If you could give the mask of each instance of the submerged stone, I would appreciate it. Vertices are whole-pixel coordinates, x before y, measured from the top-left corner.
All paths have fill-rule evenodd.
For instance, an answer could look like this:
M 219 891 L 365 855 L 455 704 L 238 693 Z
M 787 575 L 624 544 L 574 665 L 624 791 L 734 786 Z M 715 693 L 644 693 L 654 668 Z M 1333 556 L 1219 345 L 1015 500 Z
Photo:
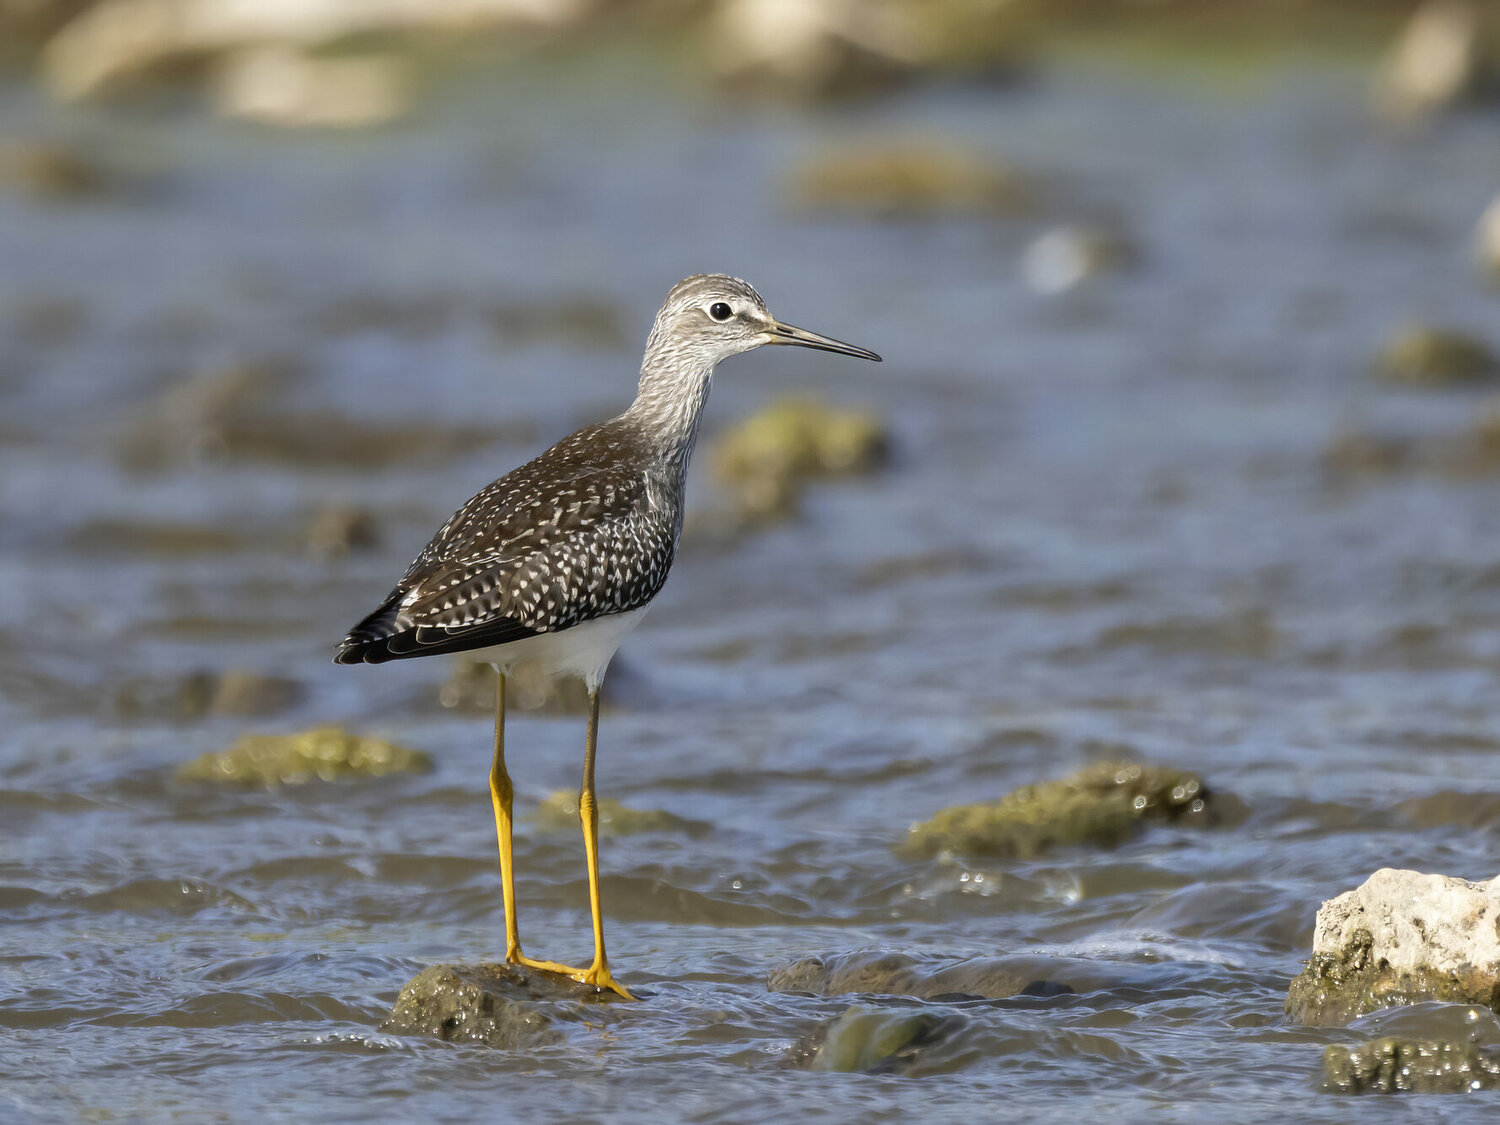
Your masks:
M 356 735 L 332 725 L 288 735 L 247 735 L 228 750 L 204 755 L 178 768 L 177 779 L 185 781 L 211 781 L 270 786 L 355 777 L 378 777 L 394 773 L 426 772 L 432 768 L 430 756 L 372 737 Z
M 788 1065 L 807 1070 L 874 1074 L 907 1073 L 919 1059 L 924 1048 L 939 1041 L 957 1023 L 953 1018 L 913 1009 L 889 1010 L 851 1007 L 802 1038 L 791 1049 L 787 1058 Z
M 432 1036 L 449 1042 L 477 1044 L 509 1050 L 552 1045 L 564 1039 L 553 1018 L 541 1006 L 548 1001 L 586 999 L 597 991 L 553 974 L 533 972 L 516 965 L 484 963 L 475 965 L 443 964 L 428 967 L 404 985 L 392 1011 L 380 1029 L 393 1034 Z
M 966 854 L 1027 858 L 1061 846 L 1117 847 L 1136 833 L 1143 821 L 1202 821 L 1210 794 L 1195 774 L 1170 768 L 1127 762 L 1094 763 L 1071 777 L 1019 789 L 995 802 L 950 807 L 912 828 L 898 850 L 907 856 L 926 857 L 948 850 Z
M 1073 978 L 1085 991 L 1107 986 L 1113 967 L 1103 963 L 1066 958 L 1053 958 L 1030 955 L 967 959 L 957 963 L 941 964 L 899 952 L 859 951 L 850 953 L 802 958 L 773 971 L 766 980 L 769 992 L 803 992 L 826 996 L 850 994 L 908 996 L 923 999 L 946 997 L 973 997 L 995 999 L 1020 995 L 1043 996 L 1067 995 L 1077 990 L 1063 978 Z
M 662 810 L 642 810 L 630 808 L 611 798 L 598 798 L 599 828 L 602 836 L 613 836 L 647 832 L 682 832 L 698 836 L 712 827 L 704 822 L 687 819 Z M 543 830 L 551 832 L 576 831 L 579 826 L 578 793 L 568 790 L 558 790 L 540 804 L 530 820 Z
M 1318 912 L 1312 958 L 1290 986 L 1284 1009 L 1293 1022 L 1318 1026 L 1336 1026 L 1378 1009 L 1432 1000 L 1480 1004 L 1500 1011 L 1500 876 L 1486 884 L 1404 870 L 1381 869 L 1358 888 L 1324 903 Z
M 1471 1043 L 1440 1041 L 1405 1041 L 1391 1036 L 1362 1044 L 1329 1046 L 1323 1055 L 1324 1089 L 1339 1093 L 1463 1093 L 1500 1088 L 1500 1054 L 1485 1051 Z

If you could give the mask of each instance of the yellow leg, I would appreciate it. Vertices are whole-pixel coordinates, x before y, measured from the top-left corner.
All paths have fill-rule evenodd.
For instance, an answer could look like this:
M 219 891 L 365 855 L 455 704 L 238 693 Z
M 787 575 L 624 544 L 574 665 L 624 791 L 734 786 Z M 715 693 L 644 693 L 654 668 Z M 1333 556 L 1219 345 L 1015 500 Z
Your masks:
M 599 704 L 597 691 L 591 693 L 583 788 L 580 797 L 580 812 L 583 823 L 589 874 L 591 907 L 595 941 L 595 958 L 590 968 L 582 969 L 528 957 L 521 952 L 515 904 L 512 829 L 513 786 L 504 761 L 505 674 L 497 675 L 496 717 L 490 787 L 496 823 L 506 927 L 506 962 L 525 966 L 541 971 L 557 973 L 601 989 L 609 989 L 628 999 L 635 999 L 623 986 L 614 981 L 605 959 L 597 868 L 597 808 L 593 786 L 593 767 Z
M 497 672 L 496 710 L 492 767 L 490 774 L 490 785 L 498 838 L 500 874 L 502 879 L 506 934 L 506 962 L 518 962 L 521 958 L 515 902 L 512 842 L 512 820 L 513 786 L 504 761 L 504 735 L 506 700 L 506 678 L 504 672 Z
M 627 989 L 613 978 L 608 966 L 605 949 L 598 869 L 598 813 L 594 787 L 594 768 L 599 712 L 599 695 L 596 687 L 591 692 L 583 775 L 579 801 L 580 818 L 582 823 L 588 871 L 591 913 L 594 936 L 594 960 L 590 967 L 574 978 L 602 989 L 610 989 L 626 999 L 636 999 Z
M 506 962 L 525 965 L 536 969 L 571 975 L 577 971 L 569 967 L 527 957 L 521 952 L 515 903 L 512 828 L 513 787 L 504 760 L 504 734 L 506 699 L 506 677 L 501 671 L 497 676 L 496 714 L 494 734 L 494 749 L 490 781 L 490 787 L 496 822 L 506 928 Z

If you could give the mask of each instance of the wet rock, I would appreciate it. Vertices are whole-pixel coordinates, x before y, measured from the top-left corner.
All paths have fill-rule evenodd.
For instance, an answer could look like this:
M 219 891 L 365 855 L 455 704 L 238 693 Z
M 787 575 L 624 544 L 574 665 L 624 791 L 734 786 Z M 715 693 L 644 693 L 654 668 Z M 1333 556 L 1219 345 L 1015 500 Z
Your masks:
M 218 111 L 227 117 L 286 127 L 356 128 L 387 124 L 406 114 L 412 98 L 407 72 L 397 59 L 386 57 L 315 57 L 282 47 L 261 47 L 234 52 L 223 61 L 215 75 L 214 96 Z
M 1028 858 L 1062 846 L 1115 847 L 1129 839 L 1148 821 L 1204 822 L 1210 795 L 1198 777 L 1186 771 L 1131 762 L 1104 762 L 1091 765 L 1072 777 L 1021 788 L 995 802 L 949 807 L 926 822 L 914 825 L 898 850 L 909 857 L 928 857 L 946 850 L 965 854 Z
M 1022 275 L 1031 289 L 1044 295 L 1055 295 L 1071 290 L 1094 278 L 1128 269 L 1137 261 L 1138 254 L 1132 243 L 1119 231 L 1103 226 L 1078 225 L 1053 228 L 1045 232 L 1027 247 L 1022 260 Z
M 730 490 L 738 517 L 750 523 L 783 518 L 795 512 L 803 483 L 809 479 L 869 472 L 885 464 L 889 452 L 888 432 L 882 421 L 870 412 L 835 408 L 812 400 L 796 398 L 774 403 L 733 426 L 715 441 L 709 454 L 714 473 Z
M 516 965 L 488 964 L 443 964 L 427 967 L 403 987 L 391 1013 L 379 1029 L 392 1034 L 432 1036 L 449 1042 L 475 1044 L 507 1050 L 518 1050 L 553 1045 L 564 1039 L 552 1016 L 542 1007 L 557 1000 L 588 1000 L 599 994 L 595 990 L 554 974 L 538 973 Z
M 928 1000 L 944 997 L 971 997 L 995 999 L 1020 995 L 1047 996 L 1071 994 L 1077 984 L 1083 991 L 1103 986 L 1111 967 L 1078 959 L 1022 955 L 992 958 L 970 958 L 955 964 L 922 960 L 902 952 L 858 951 L 852 953 L 803 958 L 775 970 L 767 978 L 767 989 L 776 992 L 802 992 L 825 996 L 851 994 L 905 996 Z
M 1389 1037 L 1362 1044 L 1329 1046 L 1323 1055 L 1324 1089 L 1336 1093 L 1466 1093 L 1500 1088 L 1500 1053 L 1483 1051 L 1472 1044 L 1436 1041 L 1406 1041 Z
M 1410 124 L 1475 99 L 1493 88 L 1500 55 L 1495 35 L 1500 28 L 1492 8 L 1465 0 L 1430 0 L 1417 9 L 1402 32 L 1377 84 L 1377 105 L 1383 116 L 1399 124 Z
M 1481 1004 L 1500 1010 L 1500 877 L 1482 884 L 1445 876 L 1382 868 L 1359 887 L 1323 904 L 1318 913 L 1312 959 L 1290 986 L 1284 1009 L 1295 1023 L 1334 1027 L 1376 1009 L 1431 1000 Z
M 275 714 L 299 702 L 304 694 L 303 685 L 295 680 L 240 670 L 231 670 L 222 674 L 200 671 L 181 677 L 161 679 L 135 678 L 125 682 L 115 691 L 114 708 L 122 717 L 135 719 L 146 718 L 186 721 L 209 717 L 263 717 Z
M 1500 374 L 1500 360 L 1485 342 L 1470 334 L 1450 329 L 1418 324 L 1400 329 L 1382 348 L 1375 361 L 1377 373 L 1390 380 L 1403 383 L 1429 385 L 1471 382 Z
M 57 142 L 44 141 L 16 142 L 0 145 L 0 186 L 36 200 L 52 202 L 67 201 L 98 195 L 109 187 L 109 177 L 95 159 L 81 149 Z
M 711 824 L 686 818 L 661 810 L 642 810 L 630 808 L 612 798 L 598 798 L 599 827 L 601 836 L 616 836 L 647 832 L 671 832 L 699 836 L 711 831 Z M 579 809 L 577 792 L 560 790 L 553 793 L 540 804 L 530 820 L 545 832 L 573 832 L 579 829 Z
M 923 1049 L 935 1044 L 957 1024 L 957 1020 L 931 1012 L 851 1007 L 798 1041 L 788 1053 L 787 1064 L 795 1068 L 819 1071 L 882 1074 L 901 1074 L 909 1072 L 918 1061 Z
M 185 66 L 237 50 L 278 45 L 306 48 L 387 34 L 450 31 L 469 33 L 481 28 L 542 31 L 556 30 L 575 24 L 591 7 L 586 0 L 553 0 L 547 4 L 529 0 L 305 0 L 290 4 L 248 4 L 232 0 L 100 0 L 62 27 L 47 44 L 42 60 L 44 77 L 54 95 L 68 100 L 94 96 L 144 78 L 181 73 Z
M 432 767 L 430 756 L 376 738 L 355 735 L 332 725 L 289 735 L 247 735 L 226 751 L 207 754 L 178 768 L 178 780 L 227 782 L 267 786 L 304 784 L 314 780 L 325 781 L 356 777 L 379 777 L 395 773 L 428 772 Z
M 892 4 L 860 5 L 839 0 L 725 0 L 704 27 L 700 50 L 715 78 L 733 89 L 802 98 L 859 94 L 895 86 L 913 73 L 919 60 L 911 45 L 920 31 L 911 14 Z
M 1000 162 L 954 144 L 945 144 L 924 139 L 848 149 L 809 161 L 793 177 L 789 192 L 791 202 L 798 209 L 845 212 L 877 218 L 909 218 L 986 215 L 1012 215 L 1026 210 L 1033 194 L 1025 178 Z
M 368 549 L 378 545 L 380 536 L 377 522 L 373 514 L 366 509 L 347 505 L 328 505 L 313 511 L 302 537 L 310 554 L 316 558 L 327 559 L 343 557 L 355 551 Z

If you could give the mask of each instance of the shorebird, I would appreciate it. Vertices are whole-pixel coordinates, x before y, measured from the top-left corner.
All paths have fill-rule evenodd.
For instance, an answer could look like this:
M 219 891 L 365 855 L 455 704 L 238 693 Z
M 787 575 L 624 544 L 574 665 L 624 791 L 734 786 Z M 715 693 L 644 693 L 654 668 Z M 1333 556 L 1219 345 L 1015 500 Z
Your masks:
M 605 949 L 598 872 L 598 818 L 594 779 L 600 686 L 613 654 L 664 584 L 681 536 L 685 479 L 715 367 L 728 357 L 765 345 L 794 345 L 880 361 L 877 353 L 777 321 L 754 288 L 733 276 L 711 274 L 688 277 L 671 288 L 649 334 L 634 401 L 620 416 L 579 430 L 477 493 L 442 525 L 378 608 L 349 631 L 334 660 L 349 665 L 464 651 L 496 668 L 496 708 L 490 787 L 497 833 L 506 930 L 506 961 L 635 998 L 610 972 Z M 538 665 L 549 674 L 577 674 L 586 684 L 589 706 L 579 807 L 585 845 L 594 943 L 593 962 L 582 968 L 524 956 L 516 918 L 512 848 L 512 783 L 504 760 L 505 676 L 519 665 Z

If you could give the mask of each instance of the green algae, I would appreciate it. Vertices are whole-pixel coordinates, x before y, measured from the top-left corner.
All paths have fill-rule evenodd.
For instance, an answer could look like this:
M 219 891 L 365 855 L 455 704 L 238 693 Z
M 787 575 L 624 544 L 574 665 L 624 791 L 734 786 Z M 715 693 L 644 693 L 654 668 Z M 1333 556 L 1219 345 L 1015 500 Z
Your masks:
M 1372 956 L 1373 936 L 1367 929 L 1355 930 L 1352 940 L 1336 953 L 1314 953 L 1301 974 L 1292 981 L 1283 1007 L 1290 1021 L 1308 1026 L 1341 1026 L 1360 1016 L 1382 1009 L 1431 1001 L 1480 1004 L 1500 1012 L 1500 984 L 1493 974 L 1468 965 L 1454 972 L 1431 970 L 1398 970 Z
M 1172 768 L 1118 761 L 1097 763 L 1068 778 L 1021 788 L 994 802 L 950 807 L 912 828 L 898 850 L 907 857 L 929 857 L 946 850 L 973 855 L 1029 858 L 1061 846 L 1117 847 L 1132 837 L 1146 821 L 1200 820 L 1207 809 L 1208 792 L 1196 774 Z
M 396 773 L 428 772 L 432 767 L 430 756 L 372 737 L 356 735 L 331 725 L 288 735 L 246 735 L 228 750 L 204 755 L 180 767 L 176 776 L 179 781 L 205 781 L 267 786 L 304 784 L 315 780 L 328 781 L 354 777 L 379 777 Z
M 806 1070 L 850 1073 L 903 1073 L 915 1063 L 923 1048 L 941 1039 L 956 1021 L 931 1012 L 851 1007 L 805 1036 L 793 1046 L 787 1057 L 788 1066 Z
M 1482 340 L 1465 332 L 1427 325 L 1411 325 L 1399 331 L 1382 349 L 1375 361 L 1377 373 L 1391 381 L 1416 385 L 1435 385 L 1468 383 L 1500 375 L 1500 359 Z
M 1500 1089 L 1500 1057 L 1473 1044 L 1447 1041 L 1408 1041 L 1390 1036 L 1361 1044 L 1328 1046 L 1323 1056 L 1324 1090 L 1339 1093 L 1460 1093 Z
M 808 398 L 787 398 L 774 403 L 740 421 L 716 440 L 710 456 L 715 474 L 729 489 L 741 523 L 782 519 L 796 512 L 804 484 L 811 479 L 853 475 L 872 471 L 887 463 L 889 441 L 888 430 L 882 419 L 868 411 L 833 407 Z

